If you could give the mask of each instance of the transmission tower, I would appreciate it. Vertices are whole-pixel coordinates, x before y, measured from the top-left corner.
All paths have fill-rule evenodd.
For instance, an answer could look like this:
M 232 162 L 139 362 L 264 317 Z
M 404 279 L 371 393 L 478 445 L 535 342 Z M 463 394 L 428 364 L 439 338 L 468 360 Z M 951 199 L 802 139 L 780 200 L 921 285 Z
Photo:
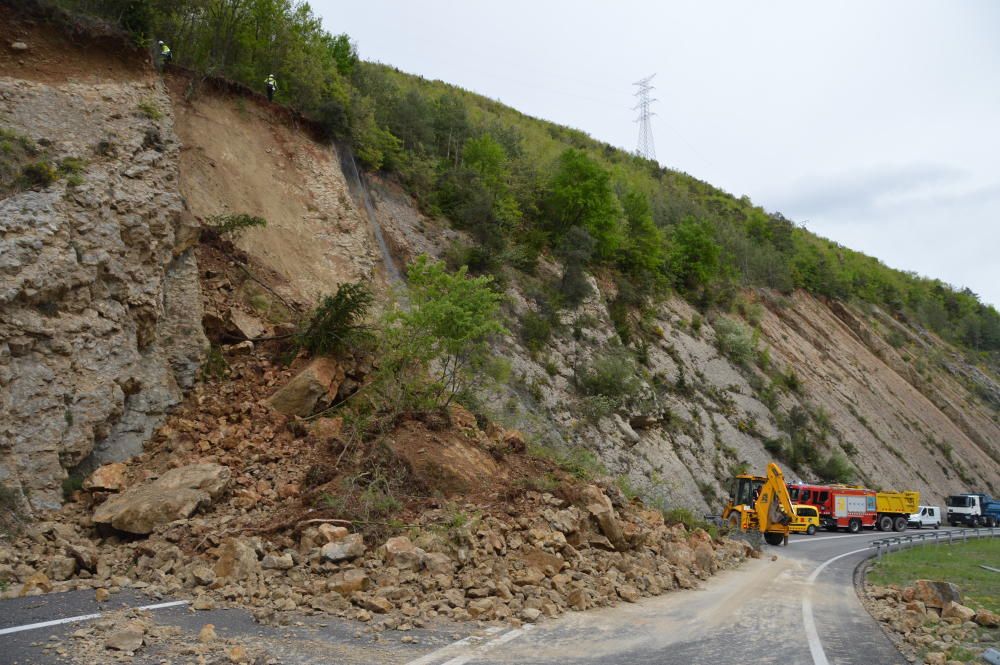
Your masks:
M 639 117 L 634 121 L 639 123 L 639 132 L 636 153 L 644 158 L 656 161 L 655 148 L 650 119 L 655 113 L 650 110 L 651 104 L 658 100 L 650 98 L 650 93 L 654 88 L 650 82 L 656 75 L 655 73 L 634 83 L 639 89 L 634 93 L 638 100 L 637 105 L 632 109 L 639 111 Z

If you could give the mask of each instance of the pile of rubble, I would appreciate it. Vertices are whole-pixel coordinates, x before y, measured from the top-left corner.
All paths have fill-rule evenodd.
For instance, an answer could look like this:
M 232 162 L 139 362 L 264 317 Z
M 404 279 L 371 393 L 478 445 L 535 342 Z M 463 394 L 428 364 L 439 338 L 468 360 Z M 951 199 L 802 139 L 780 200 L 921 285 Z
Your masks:
M 900 649 L 910 662 L 923 662 L 929 665 L 939 665 L 963 662 L 980 655 L 987 648 L 1000 646 L 1000 616 L 986 609 L 974 609 L 962 604 L 962 595 L 958 587 L 951 583 L 942 581 L 916 580 L 913 585 L 901 589 L 895 586 L 882 586 L 866 585 L 863 601 L 874 618 L 882 623 Z
M 130 488 L 95 507 L 90 526 L 56 521 L 33 524 L 20 541 L 0 550 L 0 575 L 12 583 L 4 596 L 20 596 L 71 588 L 93 588 L 101 600 L 125 587 L 142 589 L 154 597 L 190 597 L 195 609 L 211 609 L 219 605 L 251 606 L 260 620 L 274 619 L 276 613 L 325 613 L 404 630 L 425 625 L 432 618 L 526 621 L 628 601 L 679 588 L 691 588 L 721 568 L 733 566 L 752 553 L 742 542 L 712 539 L 704 530 L 664 524 L 661 513 L 629 505 L 617 511 L 608 496 L 594 484 L 583 488 L 577 505 L 548 494 L 530 493 L 521 504 L 504 513 L 476 514 L 477 506 L 465 506 L 469 518 L 456 519 L 453 507 L 428 510 L 402 534 L 372 546 L 360 534 L 325 520 L 269 539 L 236 535 L 207 540 L 203 551 L 187 552 L 178 546 L 182 533 L 204 518 L 187 516 L 228 489 L 230 474 L 226 467 L 209 463 L 174 469 L 155 480 Z M 117 531 L 148 532 L 143 540 L 122 540 Z M 110 526 L 115 533 L 101 539 L 98 533 Z

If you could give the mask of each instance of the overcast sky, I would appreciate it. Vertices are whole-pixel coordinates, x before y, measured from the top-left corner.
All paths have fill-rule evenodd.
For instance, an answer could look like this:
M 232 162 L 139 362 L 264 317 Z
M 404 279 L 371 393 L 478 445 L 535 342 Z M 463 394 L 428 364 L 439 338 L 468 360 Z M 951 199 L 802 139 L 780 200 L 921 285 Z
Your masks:
M 528 114 L 584 130 L 596 138 L 633 150 L 637 140 L 632 82 L 656 72 L 653 129 L 658 160 L 781 213 L 821 235 L 880 258 L 889 265 L 971 288 L 989 303 L 1000 306 L 1000 3 L 992 0 L 841 2 L 692 0 L 688 2 L 532 1 L 367 0 L 352 2 L 312 0 L 328 31 L 348 33 L 357 43 L 361 56 L 433 79 L 441 79 L 501 101 Z

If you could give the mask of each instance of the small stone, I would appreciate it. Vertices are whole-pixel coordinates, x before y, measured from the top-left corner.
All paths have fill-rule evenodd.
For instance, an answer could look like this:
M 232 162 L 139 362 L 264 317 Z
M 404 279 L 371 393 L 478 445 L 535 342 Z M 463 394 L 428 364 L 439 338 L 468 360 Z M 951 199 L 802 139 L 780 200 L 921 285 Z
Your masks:
M 140 622 L 134 621 L 127 624 L 124 629 L 111 634 L 107 639 L 105 643 L 106 648 L 120 651 L 133 652 L 140 649 L 144 642 L 145 628 Z
M 217 636 L 214 625 L 209 623 L 204 625 L 199 632 L 199 641 L 205 644 L 213 642 L 217 639 Z
M 323 545 L 321 549 L 321 554 L 323 558 L 329 561 L 336 562 L 353 559 L 364 555 L 365 551 L 365 546 L 361 534 L 350 534 L 341 540 Z
M 213 584 L 216 580 L 216 575 L 214 571 L 207 566 L 197 566 L 191 569 L 191 574 L 196 583 L 203 586 L 207 586 Z
M 216 606 L 214 601 L 209 595 L 201 595 L 192 602 L 191 606 L 194 610 L 203 611 L 213 610 Z
M 261 567 L 264 569 L 289 570 L 294 566 L 294 562 L 290 553 L 285 553 L 281 555 L 266 555 L 261 563 Z
M 10 44 L 11 50 L 16 51 L 23 52 L 29 49 L 28 45 L 24 42 L 20 41 L 15 41 Z
M 250 655 L 246 648 L 240 645 L 235 645 L 228 650 L 227 654 L 228 658 L 231 663 L 247 663 L 251 661 Z
M 522 610 L 519 616 L 524 621 L 529 623 L 533 623 L 537 621 L 540 617 L 542 613 L 540 609 L 528 607 Z
M 105 602 L 109 599 L 110 595 L 109 591 L 104 588 L 97 588 L 95 591 L 95 598 L 96 602 L 100 603 Z

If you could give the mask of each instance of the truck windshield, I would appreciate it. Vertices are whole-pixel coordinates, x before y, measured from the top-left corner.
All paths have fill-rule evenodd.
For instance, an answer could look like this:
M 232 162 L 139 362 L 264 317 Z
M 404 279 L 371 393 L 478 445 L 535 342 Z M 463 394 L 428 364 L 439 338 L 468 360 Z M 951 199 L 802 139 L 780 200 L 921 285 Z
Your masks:
M 949 496 L 947 499 L 947 505 L 950 507 L 969 507 L 972 505 L 972 501 L 971 497 L 958 495 L 960 496 Z

